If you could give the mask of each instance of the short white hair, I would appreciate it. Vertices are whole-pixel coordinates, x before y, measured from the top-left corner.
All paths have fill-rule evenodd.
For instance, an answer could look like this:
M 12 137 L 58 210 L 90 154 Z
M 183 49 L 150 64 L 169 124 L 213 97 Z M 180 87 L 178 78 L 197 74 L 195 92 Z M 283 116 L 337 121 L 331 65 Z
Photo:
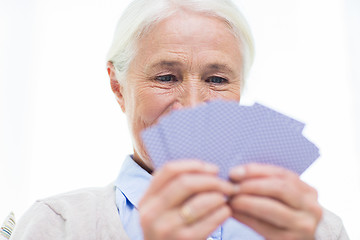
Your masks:
M 107 55 L 107 61 L 112 62 L 114 66 L 117 80 L 124 84 L 129 66 L 136 53 L 136 44 L 143 34 L 152 26 L 158 22 L 165 19 L 182 10 L 186 10 L 213 16 L 222 19 L 228 24 L 234 35 L 239 41 L 239 47 L 242 53 L 243 70 L 242 85 L 250 70 L 254 57 L 254 47 L 252 35 L 247 22 L 237 6 L 230 0 L 133 0 L 125 10 L 119 20 L 117 25 L 112 44 Z

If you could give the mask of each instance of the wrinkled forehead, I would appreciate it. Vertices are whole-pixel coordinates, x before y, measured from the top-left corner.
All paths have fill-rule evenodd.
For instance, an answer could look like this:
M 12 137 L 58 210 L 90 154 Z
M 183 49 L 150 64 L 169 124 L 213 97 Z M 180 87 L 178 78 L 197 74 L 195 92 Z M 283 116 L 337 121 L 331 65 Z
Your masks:
M 215 55 L 225 59 L 230 58 L 234 63 L 238 63 L 237 59 L 241 58 L 240 44 L 228 25 L 222 19 L 212 16 L 190 12 L 181 11 L 153 24 L 148 30 L 138 41 L 138 47 L 137 45 L 138 54 L 144 55 L 148 55 L 149 58 L 154 58 L 154 55 L 166 53 L 177 53 L 180 55 L 185 55 L 184 58 L 188 58 L 194 55 L 205 55 L 206 58 Z M 237 54 L 235 58 L 231 59 L 235 54 Z
M 146 23 L 139 32 L 138 41 L 139 41 L 150 34 L 156 32 L 157 29 L 161 28 L 167 34 L 172 34 L 175 36 L 182 37 L 180 36 L 186 37 L 190 40 L 194 39 L 200 35 L 199 33 L 208 34 L 209 37 L 212 37 L 214 28 L 221 27 L 225 31 L 232 35 L 237 41 L 240 47 L 242 44 L 239 35 L 232 26 L 226 19 L 214 14 L 215 13 L 193 11 L 188 9 L 178 8 L 170 11 L 166 14 L 161 15 L 162 17 Z M 223 36 L 218 36 L 219 39 Z

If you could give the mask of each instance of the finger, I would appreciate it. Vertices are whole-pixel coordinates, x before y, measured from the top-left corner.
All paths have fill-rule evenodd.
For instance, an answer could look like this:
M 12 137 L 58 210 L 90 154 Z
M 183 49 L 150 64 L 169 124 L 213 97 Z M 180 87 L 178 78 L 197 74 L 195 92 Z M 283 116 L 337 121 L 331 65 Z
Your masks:
M 186 173 L 202 173 L 207 174 L 216 175 L 218 171 L 218 167 L 214 165 L 198 160 L 179 160 L 173 161 L 167 163 L 159 170 L 154 173 L 153 178 L 151 184 L 143 197 L 146 197 L 150 195 L 155 194 L 160 190 L 172 179 L 181 174 Z
M 140 222 L 143 230 L 143 234 L 149 239 L 174 239 L 175 233 L 180 227 L 183 224 L 181 219 L 177 215 L 179 214 L 175 211 L 169 211 L 160 215 L 154 214 L 150 211 L 144 211 L 144 209 L 140 209 L 139 214 L 140 212 Z
M 154 239 L 182 239 L 178 234 L 190 234 L 191 231 L 193 235 L 190 239 L 197 239 L 193 236 L 197 236 L 201 235 L 201 239 L 206 237 L 212 232 L 227 218 L 231 216 L 230 208 L 225 204 L 226 202 L 222 195 L 217 193 L 207 193 L 205 194 L 201 194 L 193 198 L 184 204 L 182 207 L 186 207 L 192 210 L 191 211 L 193 222 L 187 222 L 183 217 L 181 213 L 181 208 L 175 208 L 170 210 L 155 218 L 149 219 L 144 216 L 142 209 L 140 212 L 141 225 L 143 226 L 143 229 L 151 229 L 151 231 L 146 233 L 157 237 Z M 209 224 L 209 220 L 203 221 L 208 218 L 212 219 L 211 224 L 204 229 L 204 227 L 200 227 L 195 228 L 197 232 L 193 232 L 193 225 L 203 226 L 205 224 Z M 229 213 L 225 213 L 223 208 L 224 208 Z
M 177 233 L 179 238 L 177 239 L 205 239 L 221 225 L 224 221 L 230 217 L 231 217 L 231 211 L 229 207 L 225 205 L 224 205 L 220 207 L 219 207 L 205 218 L 203 218 L 195 223 L 184 228 L 180 228 L 178 232 Z
M 272 165 L 253 163 L 249 164 L 235 167 L 230 170 L 229 175 L 230 179 L 235 182 L 237 182 L 250 178 L 257 178 L 275 176 L 280 177 L 293 178 L 298 179 L 299 177 L 297 174 L 291 171 L 281 167 Z
M 159 193 L 149 196 L 144 196 L 141 200 L 139 206 L 139 210 L 150 222 L 154 220 L 159 216 L 166 212 L 172 208 L 176 208 L 188 199 L 194 195 L 209 192 L 217 192 L 223 195 L 231 195 L 235 188 L 232 184 L 217 177 L 209 175 L 199 174 L 184 174 L 169 182 Z
M 158 194 L 157 192 L 156 198 L 160 208 L 166 209 L 174 207 L 180 205 L 185 201 L 194 195 L 201 193 L 210 192 L 217 192 L 226 196 L 234 195 L 236 189 L 232 183 L 223 180 L 215 176 L 200 174 L 184 174 L 169 182 Z
M 247 214 L 241 213 L 236 213 L 232 216 L 240 222 L 248 226 L 255 231 L 261 235 L 266 237 L 267 240 L 289 239 L 296 239 L 294 238 L 286 238 L 287 235 L 289 235 L 287 230 L 275 227 L 274 226 L 255 218 L 245 215 Z
M 205 193 L 197 195 L 190 199 L 186 202 L 183 205 L 180 210 L 181 212 L 181 209 L 188 209 L 190 216 L 187 217 L 193 220 L 191 222 L 199 220 L 203 218 L 206 218 L 208 214 L 225 204 L 226 204 L 227 200 L 223 195 L 217 192 L 208 192 L 210 193 Z M 187 222 L 187 220 L 183 218 L 184 222 Z
M 285 181 L 284 179 L 271 177 L 269 178 L 259 178 L 251 179 L 243 181 L 239 186 L 238 194 L 243 194 L 254 195 L 272 198 L 276 199 L 286 204 L 293 208 L 299 209 L 304 207 L 309 200 L 317 200 L 317 193 L 315 189 L 308 188 L 304 186 L 300 187 L 296 187 L 296 186 L 304 184 L 300 179 L 294 180 Z M 300 183 L 297 182 L 300 181 Z
M 239 212 L 268 223 L 275 226 L 279 228 L 290 228 L 294 225 L 297 218 L 297 211 L 293 210 L 285 205 L 273 199 L 254 196 L 248 195 L 238 195 L 231 199 L 229 203 L 234 212 Z
M 301 225 L 296 229 L 291 229 L 279 228 L 261 220 L 254 218 L 243 213 L 236 213 L 232 216 L 239 221 L 248 226 L 258 233 L 263 236 L 268 240 L 289 239 L 313 239 L 316 231 L 317 223 L 314 224 L 313 222 L 306 219 L 303 220 Z

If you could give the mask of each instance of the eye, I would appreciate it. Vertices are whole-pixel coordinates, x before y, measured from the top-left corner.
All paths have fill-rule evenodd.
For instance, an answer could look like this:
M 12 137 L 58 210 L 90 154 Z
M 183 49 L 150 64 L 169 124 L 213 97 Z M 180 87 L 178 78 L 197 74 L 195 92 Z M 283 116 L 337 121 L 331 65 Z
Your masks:
M 164 82 L 173 82 L 177 81 L 176 77 L 173 75 L 163 75 L 162 76 L 158 76 L 154 79 L 157 81 Z
M 206 82 L 217 84 L 223 84 L 228 82 L 228 80 L 224 78 L 216 76 L 211 76 L 213 77 L 208 77 L 210 78 L 206 79 Z

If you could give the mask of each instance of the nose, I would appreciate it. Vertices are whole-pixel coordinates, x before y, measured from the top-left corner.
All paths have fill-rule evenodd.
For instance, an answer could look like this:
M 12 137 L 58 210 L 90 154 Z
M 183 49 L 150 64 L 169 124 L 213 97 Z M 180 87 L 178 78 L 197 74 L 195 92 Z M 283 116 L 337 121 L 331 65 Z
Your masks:
M 206 87 L 202 85 L 200 80 L 196 79 L 192 80 L 182 82 L 181 90 L 180 88 L 174 107 L 175 109 L 179 109 L 189 107 L 194 107 L 204 103 L 207 101 L 206 91 Z

